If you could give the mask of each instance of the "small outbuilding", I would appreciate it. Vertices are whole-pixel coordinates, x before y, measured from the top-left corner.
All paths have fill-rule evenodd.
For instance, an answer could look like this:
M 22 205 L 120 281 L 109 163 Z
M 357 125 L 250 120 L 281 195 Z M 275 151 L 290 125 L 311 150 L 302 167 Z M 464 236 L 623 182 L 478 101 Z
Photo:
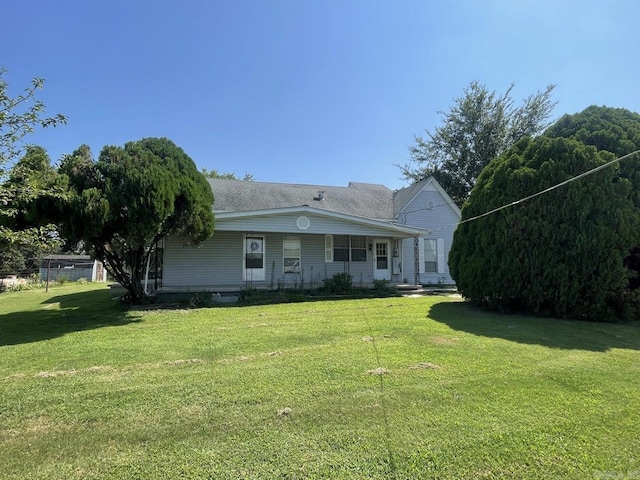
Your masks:
M 48 255 L 43 258 L 40 269 L 40 276 L 42 280 L 56 281 L 62 278 L 71 281 L 76 281 L 83 278 L 95 282 L 105 282 L 107 279 L 107 273 L 101 261 L 93 259 L 88 255 L 61 255 Z

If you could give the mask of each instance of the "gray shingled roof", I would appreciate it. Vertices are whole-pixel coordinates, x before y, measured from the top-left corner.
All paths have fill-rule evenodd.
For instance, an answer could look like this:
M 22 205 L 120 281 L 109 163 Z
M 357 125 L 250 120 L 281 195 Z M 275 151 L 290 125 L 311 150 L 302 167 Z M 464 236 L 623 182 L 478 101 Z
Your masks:
M 409 186 L 398 190 L 393 193 L 394 212 L 394 216 L 411 201 L 414 197 L 424 186 L 430 179 L 432 177 L 428 177 Z
M 393 220 L 394 210 L 393 192 L 388 188 L 382 185 L 359 183 L 352 182 L 346 187 L 262 182 L 219 179 L 208 179 L 215 197 L 214 206 L 214 211 L 248 211 L 294 207 L 306 205 L 316 208 L 344 214 L 383 220 Z M 322 191 L 322 199 L 319 198 Z

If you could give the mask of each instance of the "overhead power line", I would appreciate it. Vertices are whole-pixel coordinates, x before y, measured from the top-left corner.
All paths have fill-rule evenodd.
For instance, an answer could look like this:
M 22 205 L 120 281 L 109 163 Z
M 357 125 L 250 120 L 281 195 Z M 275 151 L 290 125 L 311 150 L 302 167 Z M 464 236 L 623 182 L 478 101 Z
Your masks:
M 457 225 L 470 222 L 490 215 L 499 211 L 527 201 L 533 198 L 544 194 L 569 183 L 597 172 L 615 163 L 619 162 L 632 156 L 640 153 L 640 149 L 617 158 L 613 160 L 562 182 L 558 184 L 515 201 L 501 206 L 490 211 L 484 213 L 464 220 L 454 225 L 447 225 L 431 230 L 434 232 L 457 227 Z M 436 208 L 447 206 L 455 204 L 455 202 L 446 202 L 429 207 L 423 207 L 401 213 L 404 217 L 404 221 L 405 225 L 407 214 L 413 213 L 426 210 L 432 210 Z
M 484 213 L 464 220 L 459 222 L 459 224 L 467 223 L 492 214 L 504 209 L 523 203 L 531 199 L 549 192 L 553 190 L 592 174 L 613 164 L 621 161 L 636 154 L 640 153 L 640 148 L 638 150 L 617 158 L 594 168 L 576 176 L 568 179 L 551 187 L 527 196 Z

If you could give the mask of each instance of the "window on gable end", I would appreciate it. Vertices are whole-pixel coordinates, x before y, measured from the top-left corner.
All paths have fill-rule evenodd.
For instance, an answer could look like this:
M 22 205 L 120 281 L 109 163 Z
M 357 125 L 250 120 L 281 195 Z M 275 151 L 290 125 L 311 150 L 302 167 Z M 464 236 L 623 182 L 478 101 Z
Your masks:
M 424 239 L 424 272 L 438 272 L 438 262 L 437 241 L 434 239 Z

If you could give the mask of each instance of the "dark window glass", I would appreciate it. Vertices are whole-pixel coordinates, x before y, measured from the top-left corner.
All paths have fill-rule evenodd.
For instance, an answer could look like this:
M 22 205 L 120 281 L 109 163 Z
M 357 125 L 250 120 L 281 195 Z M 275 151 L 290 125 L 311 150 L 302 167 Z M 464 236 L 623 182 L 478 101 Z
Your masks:
M 384 270 L 388 269 L 388 257 L 384 256 L 386 257 L 378 257 L 377 260 L 377 269 L 380 270 Z
M 263 268 L 263 255 L 260 253 L 257 254 L 253 253 L 247 253 L 246 256 L 246 268 L 250 269 L 251 268 Z
M 349 237 L 346 235 L 334 235 L 333 239 L 334 243 L 334 261 L 349 261 Z
M 351 236 L 351 260 L 355 262 L 362 262 L 366 261 L 367 251 L 366 240 L 366 236 Z

